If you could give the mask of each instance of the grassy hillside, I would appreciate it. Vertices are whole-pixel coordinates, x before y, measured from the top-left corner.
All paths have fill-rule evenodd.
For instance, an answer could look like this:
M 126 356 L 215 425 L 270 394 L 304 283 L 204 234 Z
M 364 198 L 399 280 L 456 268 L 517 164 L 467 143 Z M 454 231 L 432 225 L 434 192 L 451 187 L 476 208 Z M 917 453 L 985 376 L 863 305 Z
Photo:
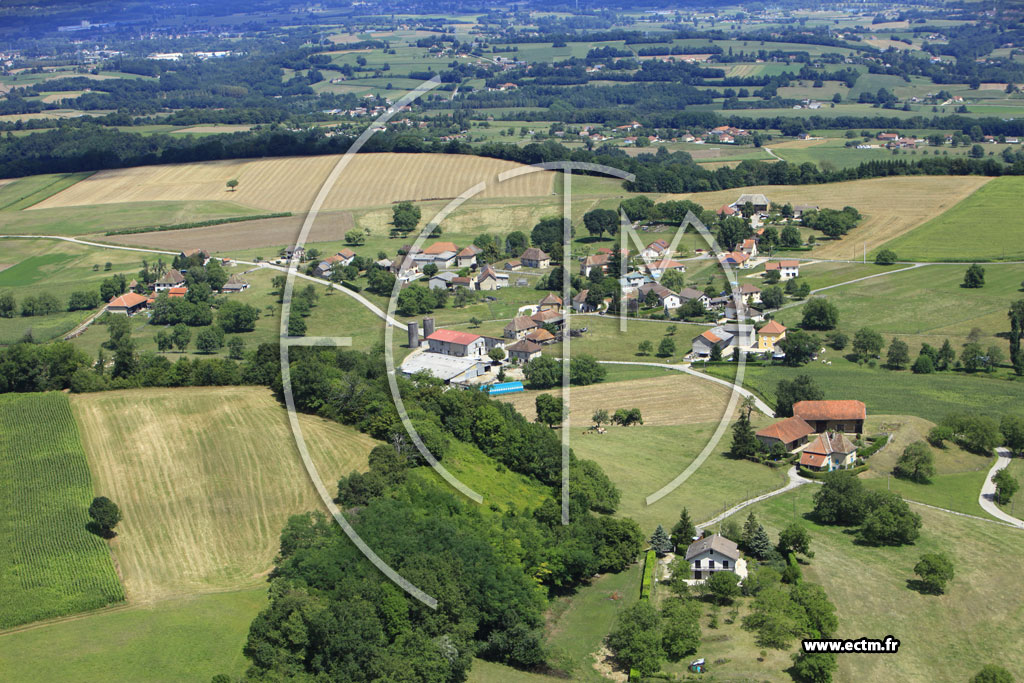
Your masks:
M 839 619 L 838 638 L 894 636 L 902 641 L 898 654 L 879 656 L 841 656 L 836 681 L 871 680 L 964 681 L 987 663 L 999 663 L 1018 678 L 1024 676 L 1024 651 L 1018 646 L 1024 636 L 1024 609 L 1018 599 L 1008 599 L 1024 590 L 1024 578 L 1019 570 L 1020 530 L 915 506 L 924 523 L 920 539 L 913 545 L 894 548 L 878 548 L 858 545 L 846 529 L 803 523 L 810 533 L 815 557 L 804 571 L 806 578 L 822 584 L 836 606 Z M 945 552 L 953 559 L 956 575 L 943 596 L 922 595 L 907 587 L 915 564 L 924 552 Z M 772 537 L 793 519 L 795 509 L 798 518 L 810 510 L 815 487 L 807 486 L 757 505 L 754 510 Z
M 4 510 L 0 528 L 0 628 L 96 608 L 124 599 L 124 592 L 115 573 L 107 543 L 85 529 L 90 520 L 87 511 L 94 496 L 93 482 L 66 396 L 61 393 L 0 395 L 0 506 Z
M 250 622 L 266 604 L 266 589 L 262 587 L 241 591 L 210 594 L 107 611 L 0 635 L 0 666 L 6 680 L 62 681 L 66 683 L 93 683 L 97 681 L 147 681 L 155 683 L 177 683 L 181 681 L 208 681 L 219 672 L 239 677 L 249 665 L 242 653 Z
M 182 595 L 259 585 L 276 552 L 280 530 L 289 516 L 321 506 L 298 455 L 284 410 L 266 389 L 250 387 L 200 389 L 146 389 L 73 396 L 72 404 L 98 488 L 120 504 L 125 518 L 113 549 L 130 601 L 144 602 Z M 341 474 L 366 467 L 366 457 L 376 442 L 350 428 L 309 416 L 300 416 L 300 424 L 320 474 L 331 491 Z
M 1020 214 L 1020 200 L 1024 187 L 1024 177 L 1002 177 L 994 179 L 940 215 L 908 233 L 886 243 L 884 247 L 894 250 L 901 259 L 927 260 L 1024 259 L 1024 226 Z

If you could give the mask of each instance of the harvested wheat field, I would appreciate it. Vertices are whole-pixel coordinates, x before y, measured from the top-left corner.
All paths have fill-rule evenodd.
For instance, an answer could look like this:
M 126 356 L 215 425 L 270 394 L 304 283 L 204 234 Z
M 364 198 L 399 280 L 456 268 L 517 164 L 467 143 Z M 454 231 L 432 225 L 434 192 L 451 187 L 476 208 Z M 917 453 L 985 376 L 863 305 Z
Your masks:
M 234 250 L 281 246 L 295 243 L 305 219 L 305 212 L 288 217 L 263 219 L 181 230 L 163 231 L 110 236 L 104 236 L 102 241 L 118 244 L 168 250 L 179 250 L 196 244 L 212 253 Z M 320 212 L 307 238 L 306 243 L 343 240 L 345 232 L 355 227 L 352 213 L 347 212 Z
M 591 424 L 591 416 L 599 409 L 607 409 L 610 415 L 618 408 L 640 408 L 645 425 L 661 426 L 715 422 L 721 418 L 728 404 L 730 390 L 722 386 L 681 373 L 657 377 L 570 388 L 569 400 L 571 428 L 583 429 Z M 536 419 L 535 400 L 537 395 L 543 393 L 560 394 L 560 389 L 542 391 L 530 391 L 497 397 L 511 404 L 530 421 Z
M 84 205 L 167 200 L 174 201 L 205 199 L 227 200 L 269 211 L 303 211 L 309 208 L 321 186 L 340 158 L 337 154 L 322 156 L 235 160 L 139 167 L 102 171 L 32 207 L 36 209 Z M 480 197 L 510 197 L 550 195 L 553 189 L 554 172 L 532 173 L 498 184 L 497 174 L 521 166 L 513 162 L 468 155 L 416 154 L 388 154 L 357 154 L 339 177 L 322 208 L 330 210 L 378 206 L 406 200 L 451 199 L 482 182 L 488 183 Z M 235 191 L 228 190 L 226 182 L 236 178 L 239 183 Z
M 865 216 L 865 220 L 847 236 L 837 241 L 819 241 L 819 246 L 809 255 L 824 258 L 851 258 L 855 252 L 860 255 L 865 245 L 868 252 L 884 243 L 907 232 L 946 211 L 989 181 L 989 177 L 973 176 L 902 176 L 817 185 L 772 185 L 738 188 L 714 192 L 662 195 L 659 199 L 690 199 L 711 210 L 732 202 L 743 193 L 763 193 L 774 203 L 809 204 L 838 209 L 848 205 L 855 207 Z
M 279 534 L 289 516 L 322 507 L 294 445 L 286 413 L 267 389 L 251 387 L 122 390 L 72 396 L 72 409 L 81 432 L 97 495 L 107 495 L 119 505 L 124 517 L 111 548 L 130 602 L 148 602 L 173 596 L 259 585 L 279 547 Z M 300 420 L 310 451 L 329 490 L 334 491 L 338 478 L 349 471 L 366 469 L 368 453 L 377 442 L 350 428 L 304 414 Z

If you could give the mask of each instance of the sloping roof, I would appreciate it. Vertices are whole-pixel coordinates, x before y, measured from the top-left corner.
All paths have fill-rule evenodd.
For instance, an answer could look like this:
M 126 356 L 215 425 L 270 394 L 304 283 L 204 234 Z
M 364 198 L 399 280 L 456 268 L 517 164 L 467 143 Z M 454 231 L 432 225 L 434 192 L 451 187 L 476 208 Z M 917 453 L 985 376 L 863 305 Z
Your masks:
M 248 282 L 236 274 L 232 274 L 225 283 L 222 288 L 235 288 L 248 286 Z
M 538 344 L 528 340 L 521 340 L 506 347 L 506 350 L 510 352 L 516 352 L 529 354 L 533 354 L 542 351 L 542 347 Z
M 684 263 L 668 258 L 664 258 L 648 264 L 648 269 L 667 269 L 685 267 Z
M 819 454 L 811 453 L 805 449 L 801 454 L 799 463 L 802 465 L 818 468 L 823 466 L 827 460 L 827 456 Z
M 540 249 L 535 247 L 529 247 L 520 255 L 520 259 L 532 260 L 536 261 L 550 259 L 549 255 Z
M 756 286 L 748 283 L 744 283 L 740 288 L 740 294 L 748 294 L 759 293 L 763 291 Z
M 720 215 L 732 215 L 736 213 L 736 210 L 730 206 L 724 205 L 716 212 Z
M 172 298 L 184 297 L 187 292 L 187 287 L 173 287 L 168 290 L 168 296 Z
M 575 303 L 585 303 L 586 299 L 590 289 L 583 289 L 577 294 L 573 297 L 572 301 Z
M 477 252 L 469 247 L 466 247 L 458 252 L 457 256 L 461 258 L 475 256 Z
M 442 328 L 437 330 L 427 337 L 427 340 L 439 341 L 444 342 L 462 345 L 468 345 L 480 338 L 480 335 L 464 332 L 446 329 Z
M 686 554 L 686 558 L 688 561 L 708 550 L 713 550 L 733 560 L 739 559 L 739 551 L 736 543 L 718 534 L 714 534 L 697 540 L 692 543 L 687 547 Z
M 768 426 L 761 429 L 756 432 L 757 436 L 776 439 L 784 443 L 789 443 L 801 438 L 808 436 L 814 432 L 813 428 L 802 419 L 798 417 L 790 417 Z
M 583 261 L 583 265 L 592 267 L 595 266 L 604 266 L 609 262 L 610 256 L 608 253 L 600 253 L 588 256 Z
M 703 333 L 699 336 L 714 344 L 718 343 L 723 340 L 716 335 L 712 331 L 708 330 Z
M 855 445 L 841 432 L 822 433 L 803 451 L 813 454 L 826 456 L 836 453 L 847 454 L 856 450 Z
M 787 328 L 776 321 L 772 320 L 758 331 L 758 334 L 762 334 L 771 335 L 780 334 L 786 331 Z
M 766 270 L 777 270 L 781 267 L 792 268 L 799 268 L 799 261 L 795 260 L 782 260 L 775 262 L 768 262 L 765 266 Z
M 525 316 L 516 316 L 505 327 L 506 330 L 522 331 L 536 328 L 538 325 L 531 317 Z
M 539 342 L 549 341 L 555 338 L 555 336 L 544 328 L 539 328 L 529 332 L 526 336 L 526 338 L 532 341 Z
M 423 253 L 433 255 L 440 254 L 446 252 L 457 252 L 458 250 L 457 246 L 451 242 L 446 242 L 438 241 L 423 250 Z
M 531 319 L 539 324 L 543 324 L 555 320 L 561 320 L 563 316 L 559 313 L 550 309 L 538 312 L 530 316 Z
M 648 244 L 646 248 L 657 251 L 663 251 L 668 248 L 669 244 L 666 240 L 662 239 L 658 239 Z
M 564 300 L 552 293 L 551 292 L 540 301 L 538 305 L 544 305 L 553 304 L 562 305 Z
M 208 252 L 203 249 L 193 248 L 195 249 L 190 249 L 184 250 L 180 253 L 187 258 L 190 258 L 195 255 L 200 255 L 204 256 L 204 258 L 209 256 Z
M 155 282 L 158 284 L 176 284 L 184 282 L 184 277 L 177 269 L 171 269 Z
M 490 278 L 497 280 L 498 276 L 494 270 L 490 265 L 486 265 L 479 273 L 476 279 L 477 282 L 483 282 L 485 279 Z
M 694 288 L 690 287 L 686 287 L 679 292 L 680 297 L 687 300 L 692 299 L 697 299 L 701 298 L 705 296 L 703 292 Z
M 757 205 L 761 204 L 766 205 L 770 203 L 766 196 L 758 193 L 759 194 L 742 194 L 732 206 L 741 206 L 747 202 Z
M 109 302 L 109 306 L 131 308 L 137 306 L 148 301 L 147 297 L 132 292 L 128 292 L 124 294 L 113 298 Z
M 864 403 L 858 400 L 822 400 L 820 401 L 800 401 L 794 404 L 793 409 L 794 415 L 810 421 L 823 420 L 866 420 L 866 408 Z

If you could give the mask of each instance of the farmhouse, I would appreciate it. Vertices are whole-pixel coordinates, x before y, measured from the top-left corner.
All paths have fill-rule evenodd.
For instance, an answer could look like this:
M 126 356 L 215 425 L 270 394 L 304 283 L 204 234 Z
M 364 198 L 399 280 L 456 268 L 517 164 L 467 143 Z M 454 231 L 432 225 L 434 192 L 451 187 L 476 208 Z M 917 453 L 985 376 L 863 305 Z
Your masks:
M 708 578 L 716 571 L 736 571 L 740 556 L 736 543 L 717 533 L 697 540 L 687 547 L 685 557 L 690 566 L 693 579 L 701 580 Z
M 486 265 L 477 276 L 475 280 L 475 289 L 483 291 L 493 291 L 508 286 L 508 274 L 498 274 L 490 265 Z
M 466 381 L 485 373 L 488 363 L 478 358 L 468 358 L 449 356 L 433 353 L 415 353 L 409 355 L 401 364 L 400 369 L 404 376 L 408 377 L 419 372 L 426 372 L 446 382 L 457 382 Z
M 505 326 L 503 336 L 508 339 L 522 340 L 531 331 L 539 327 L 538 323 L 528 316 L 516 316 L 512 321 Z
M 794 416 L 800 417 L 814 428 L 815 433 L 822 433 L 828 431 L 834 431 L 859 434 L 863 433 L 863 425 L 866 418 L 866 408 L 863 402 L 856 400 L 823 400 L 819 401 L 800 401 L 794 404 L 793 409 Z
M 517 259 L 513 259 L 505 262 L 504 269 L 512 271 L 519 270 L 522 266 L 521 261 Z
M 208 260 L 209 262 L 210 255 L 205 249 L 188 249 L 180 252 L 179 257 L 183 259 L 189 259 L 193 257 L 200 257 L 204 266 Z
M 805 421 L 798 417 L 790 417 L 757 431 L 755 436 L 770 450 L 774 444 L 781 443 L 787 451 L 792 451 L 807 442 L 809 436 L 814 433 L 813 428 Z
M 542 347 L 538 344 L 528 340 L 520 340 L 506 347 L 507 352 L 510 360 L 523 364 L 527 363 L 540 355 L 542 351 Z
M 474 356 L 478 357 L 483 354 L 486 346 L 484 339 L 480 335 L 441 328 L 426 337 L 430 353 L 461 357 Z
M 775 262 L 769 262 L 765 264 L 765 272 L 778 271 L 780 275 L 780 279 L 784 280 L 794 278 L 799 276 L 799 261 L 795 260 L 783 260 Z
M 752 204 L 755 212 L 766 212 L 770 210 L 771 204 L 770 200 L 763 194 L 742 194 L 731 206 L 733 209 L 742 210 L 744 206 L 748 203 Z
M 431 289 L 447 289 L 451 288 L 454 279 L 457 277 L 455 272 L 451 271 L 444 271 L 436 274 L 428 280 L 428 287 Z
M 529 247 L 520 255 L 520 260 L 523 266 L 531 268 L 536 268 L 541 269 L 549 267 L 550 263 L 550 256 L 539 248 L 533 247 Z
M 525 339 L 528 341 L 538 344 L 547 344 L 556 340 L 556 336 L 547 330 L 541 327 L 533 330 L 526 334 Z
M 157 280 L 154 284 L 154 291 L 159 292 L 165 291 L 183 284 L 185 280 L 184 276 L 176 269 L 171 269 Z
M 556 312 L 560 312 L 563 305 L 563 300 L 555 294 L 550 293 L 541 300 L 538 305 L 538 311 L 543 311 L 552 310 Z
M 249 283 L 238 275 L 236 274 L 232 274 L 221 289 L 222 292 L 229 293 L 233 293 L 243 291 L 249 287 Z
M 819 435 L 816 440 L 802 451 L 799 464 L 816 471 L 832 471 L 838 469 L 846 469 L 854 466 L 856 458 L 856 446 L 841 432 L 827 432 Z
M 470 245 L 457 253 L 456 258 L 456 264 L 458 268 L 470 267 L 476 265 L 477 261 L 477 255 L 483 251 L 480 248 L 474 245 Z
M 757 331 L 757 349 L 761 351 L 770 352 L 774 352 L 776 344 L 780 341 L 785 338 L 787 328 L 776 321 L 772 320 Z
M 112 298 L 109 303 L 106 310 L 112 313 L 123 313 L 130 316 L 146 308 L 148 301 L 147 297 L 131 292 Z
M 538 326 L 549 325 L 547 324 L 553 325 L 560 329 L 564 323 L 564 316 L 559 312 L 552 309 L 545 309 L 534 314 L 530 317 Z

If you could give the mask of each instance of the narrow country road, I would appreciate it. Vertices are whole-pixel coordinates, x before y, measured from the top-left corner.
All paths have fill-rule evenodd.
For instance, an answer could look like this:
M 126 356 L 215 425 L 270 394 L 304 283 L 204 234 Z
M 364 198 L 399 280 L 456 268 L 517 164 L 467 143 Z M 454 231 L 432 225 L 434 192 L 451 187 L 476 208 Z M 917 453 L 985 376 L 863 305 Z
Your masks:
M 987 475 L 978 498 L 979 505 L 991 515 L 1005 522 L 1018 528 L 1024 529 L 1024 521 L 1002 511 L 997 505 L 994 500 L 996 488 L 993 478 L 997 473 L 1008 466 L 1011 462 L 1010 451 L 1004 447 L 1000 447 L 996 449 L 997 458 Z

